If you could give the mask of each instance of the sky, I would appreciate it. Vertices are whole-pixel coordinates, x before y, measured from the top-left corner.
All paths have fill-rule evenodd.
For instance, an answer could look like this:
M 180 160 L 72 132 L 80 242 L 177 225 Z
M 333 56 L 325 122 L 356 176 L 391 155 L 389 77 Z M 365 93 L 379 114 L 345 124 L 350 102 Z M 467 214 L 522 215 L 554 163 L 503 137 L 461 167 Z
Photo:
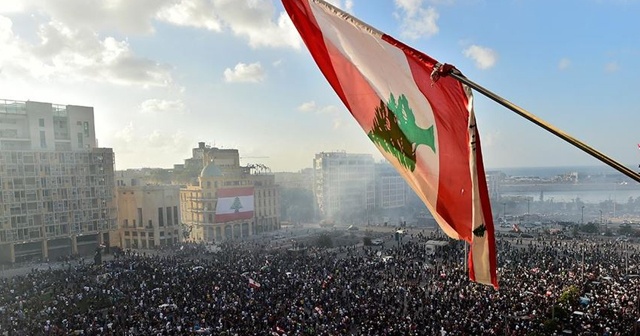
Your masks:
M 275 171 L 295 171 L 310 167 L 315 153 L 334 151 L 369 154 L 382 158 L 322 76 L 278 0 L 0 0 L 0 99 L 25 100 L 94 107 L 98 146 L 114 148 L 117 170 L 147 167 L 170 168 L 191 156 L 191 150 L 201 141 L 213 147 L 239 149 L 242 163 L 263 163 Z M 380 30 L 445 63 L 454 64 L 465 76 L 617 161 L 635 167 L 640 163 L 640 111 L 637 92 L 640 81 L 640 0 L 334 0 L 330 2 Z M 474 91 L 475 108 L 486 168 L 599 165 L 596 159 Z

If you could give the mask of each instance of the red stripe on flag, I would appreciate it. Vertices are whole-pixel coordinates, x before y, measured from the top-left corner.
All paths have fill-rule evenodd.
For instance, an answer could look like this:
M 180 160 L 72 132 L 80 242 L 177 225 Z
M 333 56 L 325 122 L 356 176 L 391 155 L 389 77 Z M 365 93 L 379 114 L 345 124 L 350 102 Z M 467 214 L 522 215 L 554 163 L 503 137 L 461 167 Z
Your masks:
M 301 36 L 304 36 L 303 40 L 310 52 L 313 58 L 326 78 L 346 107 L 350 110 L 349 104 L 339 82 L 336 72 L 333 67 L 332 61 L 324 41 L 323 35 L 315 18 L 308 2 L 304 1 L 283 1 L 283 6 L 291 18 L 295 25 Z
M 482 156 L 481 143 L 479 132 L 476 135 L 476 141 L 477 145 L 476 150 L 476 164 L 481 205 L 483 210 L 484 220 L 487 232 L 486 233 L 488 242 L 489 254 L 489 260 L 491 272 L 491 282 L 494 288 L 498 289 L 498 280 L 496 271 L 497 267 L 495 237 L 495 231 L 488 190 Z

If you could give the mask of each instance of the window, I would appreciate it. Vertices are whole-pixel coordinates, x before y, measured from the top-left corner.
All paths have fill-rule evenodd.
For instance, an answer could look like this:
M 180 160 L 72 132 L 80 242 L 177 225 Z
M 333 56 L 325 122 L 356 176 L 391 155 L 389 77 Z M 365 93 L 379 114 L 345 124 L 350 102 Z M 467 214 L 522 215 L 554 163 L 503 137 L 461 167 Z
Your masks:
M 123 227 L 127 228 L 128 226 L 128 219 L 124 219 L 123 226 Z
M 45 131 L 40 131 L 40 144 L 41 148 L 46 148 L 47 146 L 46 142 L 46 138 Z
M 173 206 L 174 224 L 174 225 L 178 225 L 179 223 L 178 215 L 178 211 L 177 206 Z
M 88 122 L 84 122 L 84 135 L 85 137 L 89 137 L 89 124 Z
M 138 221 L 140 224 L 141 227 L 143 224 L 142 212 L 142 208 L 137 208 L 137 213 Z
M 44 118 L 40 118 L 39 121 L 39 125 L 40 127 L 44 127 L 45 126 L 45 122 Z
M 166 207 L 167 225 L 170 226 L 172 225 L 172 218 L 173 220 L 172 214 L 172 210 L 170 206 Z
M 78 146 L 79 148 L 83 148 L 84 147 L 83 138 L 84 140 L 83 135 L 82 133 L 78 133 L 77 136 L 78 142 Z
M 160 227 L 164 226 L 163 208 L 161 207 L 159 207 L 158 210 L 158 221 Z

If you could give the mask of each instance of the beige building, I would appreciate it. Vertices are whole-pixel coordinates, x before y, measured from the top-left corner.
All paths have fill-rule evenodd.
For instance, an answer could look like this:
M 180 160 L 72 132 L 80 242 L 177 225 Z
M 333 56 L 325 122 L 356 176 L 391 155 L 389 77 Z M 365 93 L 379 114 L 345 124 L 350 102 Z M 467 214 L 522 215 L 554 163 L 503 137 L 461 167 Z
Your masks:
M 114 172 L 114 154 L 111 148 L 96 148 L 93 108 L 87 107 L 34 102 L 0 100 L 0 229 L 0 263 L 10 263 L 36 259 L 54 259 L 72 254 L 90 254 L 101 244 L 109 244 L 110 232 L 116 229 L 116 218 Z
M 263 232 L 276 230 L 280 228 L 279 202 L 279 193 L 274 176 L 264 165 L 254 165 L 240 166 L 238 149 L 219 149 L 214 147 L 206 149 L 203 154 L 204 166 L 198 179 L 198 184 L 182 188 L 180 192 L 180 200 L 182 221 L 187 229 L 188 240 L 198 242 L 218 242 L 226 240 L 243 239 Z
M 169 185 L 148 185 L 144 186 L 121 186 L 117 188 L 118 215 L 119 231 L 113 244 L 126 249 L 152 249 L 176 244 L 181 240 L 182 228 L 180 221 L 180 207 L 179 203 L 180 187 Z

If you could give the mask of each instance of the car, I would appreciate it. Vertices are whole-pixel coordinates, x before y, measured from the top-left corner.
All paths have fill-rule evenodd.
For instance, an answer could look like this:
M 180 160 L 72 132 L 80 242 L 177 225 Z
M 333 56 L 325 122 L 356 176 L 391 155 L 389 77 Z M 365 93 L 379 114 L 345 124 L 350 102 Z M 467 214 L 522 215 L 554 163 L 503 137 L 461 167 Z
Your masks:
M 371 241 L 372 245 L 380 245 L 384 244 L 384 241 L 385 240 L 377 238 L 379 239 L 374 239 Z
M 359 228 L 352 225 L 350 226 L 349 226 L 347 230 L 351 231 L 355 231 L 359 230 Z

